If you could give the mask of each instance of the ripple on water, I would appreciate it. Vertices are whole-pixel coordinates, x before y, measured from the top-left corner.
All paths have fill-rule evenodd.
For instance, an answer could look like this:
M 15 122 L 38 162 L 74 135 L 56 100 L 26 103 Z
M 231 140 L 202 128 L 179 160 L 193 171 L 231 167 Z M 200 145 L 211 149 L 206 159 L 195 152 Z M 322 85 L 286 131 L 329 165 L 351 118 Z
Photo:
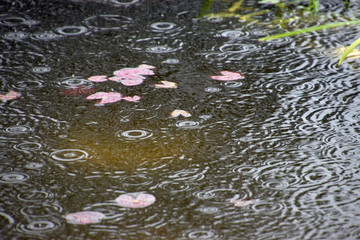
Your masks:
M 32 151 L 36 151 L 41 149 L 42 148 L 42 144 L 37 142 L 21 142 L 23 143 L 16 144 L 14 147 L 14 149 L 21 151 L 26 151 L 24 152 Z
M 24 32 L 20 32 L 20 31 L 18 32 L 10 32 L 3 34 L 3 38 L 4 38 L 8 40 L 20 41 L 28 38 L 29 34 Z
M 57 229 L 61 226 L 61 224 L 55 221 L 45 220 L 36 220 L 25 224 L 23 223 L 21 223 L 16 226 L 17 230 L 23 233 L 28 234 L 38 234 L 45 233 L 53 231 Z
M 89 155 L 86 151 L 78 149 L 61 149 L 63 150 L 58 150 L 51 153 L 50 156 L 52 158 L 55 160 L 59 161 L 66 162 L 76 161 L 83 160 L 87 159 Z
M 43 163 L 35 162 L 31 162 L 27 163 L 24 167 L 28 169 L 34 169 L 32 170 L 36 169 L 39 169 L 43 167 L 44 165 Z
M 249 33 L 249 32 L 244 31 L 240 29 L 235 29 L 233 30 L 223 30 L 216 34 L 216 36 L 220 36 L 229 38 L 230 39 L 236 39 L 251 35 Z
M 69 77 L 61 79 L 60 80 L 59 84 L 62 86 L 68 87 L 72 87 L 89 86 L 93 86 L 93 84 L 92 82 L 82 78 L 83 77 L 75 76 L 73 77 Z
M 36 40 L 41 40 L 46 41 L 59 39 L 63 36 L 58 34 L 57 34 L 53 32 L 41 32 L 37 33 L 34 33 L 30 35 L 31 39 Z
M 212 189 L 214 190 L 202 191 L 198 191 L 193 193 L 194 196 L 201 200 L 207 200 L 211 199 L 217 201 L 221 201 L 223 202 L 234 197 L 235 193 L 243 198 L 248 198 L 249 193 L 244 191 L 241 191 L 233 189 Z
M 30 177 L 27 174 L 23 173 L 12 172 L 8 173 L 1 173 L 0 176 L 0 182 L 3 183 L 13 184 L 14 183 L 22 183 L 27 181 Z
M 212 231 L 208 230 L 204 230 L 200 229 L 201 230 L 194 230 L 188 231 L 182 235 L 188 239 L 221 239 L 220 236 L 219 236 Z
M 176 35 L 182 31 L 185 27 L 183 26 L 181 26 L 175 23 L 169 22 L 155 22 L 151 24 L 150 24 L 149 28 L 150 26 L 151 31 L 162 34 L 169 34 L 172 36 Z
M 33 217 L 31 218 L 37 217 L 52 216 L 56 213 L 61 213 L 62 211 L 63 210 L 61 206 L 56 204 L 41 203 L 39 204 L 34 204 L 26 206 L 20 209 L 20 213 L 25 217 Z
M 74 36 L 83 34 L 87 32 L 89 30 L 86 27 L 82 26 L 64 26 L 56 29 L 57 32 L 62 35 L 69 36 Z
M 15 125 L 17 126 L 12 126 L 5 128 L 5 132 L 12 135 L 27 134 L 34 131 L 33 130 L 31 127 L 27 126 L 19 125 Z
M 133 50 L 144 52 L 159 54 L 163 54 L 176 52 L 182 49 L 184 44 L 180 39 L 171 39 L 163 37 L 151 37 L 153 38 L 148 38 L 138 39 L 136 40 L 132 39 L 130 43 L 130 49 Z
M 153 134 L 151 131 L 152 130 L 144 129 L 135 129 L 131 130 L 121 130 L 115 133 L 115 135 L 116 137 L 121 139 L 121 140 L 133 142 L 134 141 L 139 141 L 150 138 L 154 135 Z
M 6 232 L 13 227 L 13 224 L 14 226 L 15 221 L 11 216 L 6 213 L 2 212 L 0 212 L 0 233 Z
M 12 16 L 2 16 L 0 19 L 0 25 L 8 26 L 11 27 L 21 25 L 31 25 L 36 24 L 36 22 L 31 20 L 28 20 L 24 18 Z
M 84 23 L 87 27 L 92 28 L 96 30 L 117 30 L 125 28 L 127 28 L 133 21 L 132 19 L 121 15 L 117 15 L 103 14 L 102 15 L 98 15 L 89 17 L 84 20 Z
M 192 121 L 188 120 L 189 121 L 179 121 L 175 123 L 175 126 L 181 129 L 196 129 L 201 128 L 200 122 L 196 121 Z
M 17 199 L 24 202 L 41 202 L 43 203 L 48 200 L 52 200 L 54 198 L 54 194 L 53 193 L 40 190 L 36 189 L 26 189 L 17 195 Z
M 41 74 L 50 72 L 51 70 L 51 68 L 49 67 L 43 66 L 39 66 L 41 67 L 36 67 L 32 68 L 32 71 L 35 73 Z

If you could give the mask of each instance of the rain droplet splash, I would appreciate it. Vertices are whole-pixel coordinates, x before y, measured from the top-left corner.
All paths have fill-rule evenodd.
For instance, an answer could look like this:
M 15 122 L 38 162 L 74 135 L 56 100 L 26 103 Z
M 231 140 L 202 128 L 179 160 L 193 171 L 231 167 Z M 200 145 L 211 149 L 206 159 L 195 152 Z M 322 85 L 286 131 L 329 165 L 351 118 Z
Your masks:
M 119 131 L 114 135 L 117 137 L 121 138 L 125 140 L 131 141 L 142 140 L 149 138 L 153 136 L 153 133 L 148 130 L 140 129 L 133 129 L 135 130 Z
M 27 181 L 29 178 L 29 176 L 23 173 L 3 173 L 1 174 L 0 175 L 0 182 L 5 183 L 19 183 Z
M 85 151 L 78 149 L 63 149 L 54 152 L 50 155 L 54 160 L 61 161 L 66 161 L 64 162 L 71 161 L 76 161 L 85 159 L 88 157 L 88 153 Z
M 73 36 L 82 34 L 87 32 L 88 31 L 86 27 L 80 26 L 63 26 L 65 27 L 60 27 L 56 29 L 57 32 L 63 35 L 68 36 Z
M 199 127 L 200 123 L 195 121 L 180 121 L 176 123 L 175 126 L 180 127 L 178 128 L 189 129 L 194 129 Z

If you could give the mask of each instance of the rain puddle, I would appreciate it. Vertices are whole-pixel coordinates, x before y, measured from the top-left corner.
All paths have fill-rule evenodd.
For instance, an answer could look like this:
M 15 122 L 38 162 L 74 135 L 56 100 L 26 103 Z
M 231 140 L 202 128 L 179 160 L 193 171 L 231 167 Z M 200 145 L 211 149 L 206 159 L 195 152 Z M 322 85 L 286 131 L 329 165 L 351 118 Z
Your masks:
M 264 41 L 258 39 L 271 35 L 324 24 L 354 20 L 358 17 L 357 1 L 320 1 L 319 13 L 312 13 L 307 7 L 308 1 L 295 1 L 289 5 L 278 4 L 274 1 L 172 1 L 168 0 L 92 1 L 19 1 L 7 0 L 0 3 L 0 115 L 0 143 L 1 147 L 0 180 L 0 234 L 3 239 L 290 239 L 360 239 L 360 203 L 360 136 L 360 75 L 357 49 L 338 67 L 340 52 L 358 38 L 359 26 L 355 25 L 326 29 L 295 36 Z

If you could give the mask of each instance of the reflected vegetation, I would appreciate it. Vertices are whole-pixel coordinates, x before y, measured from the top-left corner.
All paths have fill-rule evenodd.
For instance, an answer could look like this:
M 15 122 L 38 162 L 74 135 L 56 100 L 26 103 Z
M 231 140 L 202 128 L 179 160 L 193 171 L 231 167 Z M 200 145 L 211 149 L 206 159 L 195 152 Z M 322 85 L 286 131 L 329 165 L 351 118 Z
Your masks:
M 161 0 L 23 1 L 5 0 L 0 3 L 0 65 L 0 144 L 1 148 L 0 181 L 0 235 L 7 239 L 282 239 L 356 239 L 360 238 L 359 223 L 360 105 L 359 50 L 354 49 L 339 67 L 338 61 L 359 31 L 358 24 L 307 31 L 299 35 L 259 41 L 268 36 L 337 23 L 358 23 L 358 1 L 257 1 L 247 0 L 235 1 L 215 0 L 179 1 Z

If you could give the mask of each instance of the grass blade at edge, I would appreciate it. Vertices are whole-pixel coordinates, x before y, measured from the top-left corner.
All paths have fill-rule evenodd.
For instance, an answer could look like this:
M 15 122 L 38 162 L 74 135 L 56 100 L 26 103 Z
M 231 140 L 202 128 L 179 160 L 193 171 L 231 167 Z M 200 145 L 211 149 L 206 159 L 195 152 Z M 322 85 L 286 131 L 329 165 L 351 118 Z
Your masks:
M 347 56 L 356 46 L 360 44 L 360 38 L 359 38 L 351 44 L 344 52 L 341 57 L 339 61 L 338 66 L 340 66 L 340 64 L 344 61 Z
M 323 29 L 336 27 L 354 24 L 360 24 L 360 21 L 356 20 L 357 21 L 351 21 L 334 23 L 330 24 L 323 25 L 307 28 L 302 29 L 289 32 L 285 33 L 278 34 L 266 37 L 260 38 L 259 41 L 265 41 L 270 40 L 287 37 L 290 36 L 294 36 L 299 34 L 306 33 L 313 31 L 321 30 Z

